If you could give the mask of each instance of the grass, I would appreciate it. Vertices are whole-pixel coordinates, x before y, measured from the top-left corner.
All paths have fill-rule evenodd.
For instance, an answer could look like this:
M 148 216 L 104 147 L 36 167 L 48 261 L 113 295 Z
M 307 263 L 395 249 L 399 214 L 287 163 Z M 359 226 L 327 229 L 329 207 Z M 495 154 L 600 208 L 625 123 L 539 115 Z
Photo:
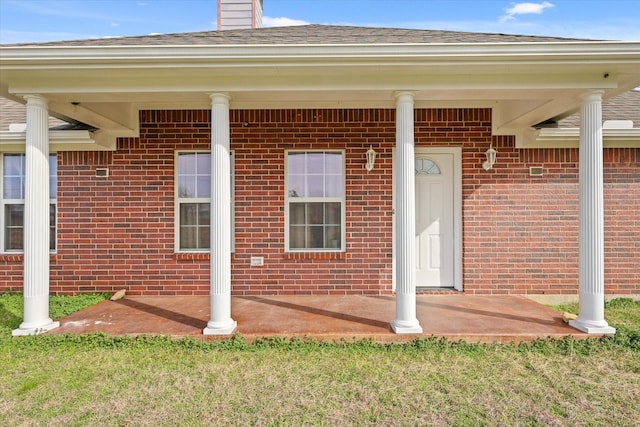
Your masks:
M 97 294 L 93 293 L 70 296 L 50 296 L 50 315 L 53 320 L 58 319 L 109 298 L 111 294 L 105 293 Z M 7 329 L 10 331 L 19 327 L 22 320 L 23 306 L 23 298 L 21 294 L 15 294 L 5 293 L 0 296 L 0 333 L 4 335 Z
M 623 299 L 606 303 L 606 317 L 619 330 L 617 336 L 583 341 L 545 339 L 518 346 L 472 344 L 435 339 L 421 339 L 405 344 L 376 344 L 366 341 L 348 344 L 331 344 L 315 341 L 264 339 L 248 345 L 240 336 L 224 341 L 206 342 L 191 338 L 174 340 L 167 337 L 109 337 L 103 334 L 10 338 L 10 331 L 21 322 L 21 301 L 18 295 L 1 295 L 0 306 L 0 425 L 188 425 L 550 425 L 637 426 L 640 420 L 640 302 Z M 102 295 L 52 298 L 51 307 L 54 318 L 101 299 Z M 562 311 L 576 311 L 577 306 L 561 306 Z

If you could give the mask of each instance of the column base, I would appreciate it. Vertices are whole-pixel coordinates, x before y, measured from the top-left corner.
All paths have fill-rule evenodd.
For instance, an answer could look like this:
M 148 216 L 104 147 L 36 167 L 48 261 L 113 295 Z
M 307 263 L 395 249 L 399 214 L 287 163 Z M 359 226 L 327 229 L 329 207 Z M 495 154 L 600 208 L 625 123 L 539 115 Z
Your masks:
M 422 334 L 423 330 L 418 320 L 416 319 L 413 321 L 406 321 L 394 319 L 391 323 L 391 327 L 393 331 L 397 334 Z
M 52 321 L 49 318 L 46 322 L 40 325 L 21 324 L 19 328 L 12 331 L 12 336 L 23 336 L 38 335 L 49 331 L 58 328 L 61 324 L 57 321 Z
M 207 327 L 203 331 L 203 335 L 229 335 L 234 332 L 237 326 L 237 322 L 231 319 L 227 322 L 208 322 Z
M 615 334 L 616 330 L 615 328 L 609 326 L 605 320 L 601 325 L 594 322 L 584 321 L 579 318 L 569 321 L 569 325 L 583 332 L 590 334 L 600 334 L 611 335 Z

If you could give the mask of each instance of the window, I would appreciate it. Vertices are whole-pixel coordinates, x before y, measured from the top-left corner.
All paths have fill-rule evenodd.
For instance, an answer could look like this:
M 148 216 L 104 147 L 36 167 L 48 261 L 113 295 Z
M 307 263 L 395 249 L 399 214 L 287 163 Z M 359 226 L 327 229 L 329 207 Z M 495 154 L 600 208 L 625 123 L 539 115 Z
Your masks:
M 1 165 L 2 188 L 0 201 L 2 210 L 0 215 L 2 240 L 2 252 L 23 252 L 24 220 L 25 165 L 25 154 L 3 154 Z M 56 210 L 57 188 L 57 156 L 53 153 L 49 158 L 50 212 L 50 251 L 56 251 Z
M 286 251 L 343 251 L 345 247 L 345 226 L 344 153 L 340 151 L 329 151 L 325 152 L 311 151 L 287 151 L 286 156 L 286 171 L 287 177 L 285 217 L 286 225 Z
M 204 252 L 210 250 L 211 163 L 211 152 L 181 152 L 177 154 L 176 215 L 176 250 L 180 252 L 190 251 L 197 252 Z M 233 237 L 234 224 L 233 169 L 233 153 L 230 158 L 231 164 L 231 228 Z
M 426 158 L 419 158 L 415 160 L 415 175 L 440 175 L 441 171 L 437 164 L 431 160 Z

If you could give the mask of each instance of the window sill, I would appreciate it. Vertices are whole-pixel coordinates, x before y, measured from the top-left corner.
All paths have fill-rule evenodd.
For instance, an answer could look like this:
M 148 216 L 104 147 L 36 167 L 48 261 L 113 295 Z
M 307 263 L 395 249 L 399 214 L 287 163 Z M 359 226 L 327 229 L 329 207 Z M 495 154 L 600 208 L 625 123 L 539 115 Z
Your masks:
M 174 253 L 173 258 L 179 261 L 184 260 L 210 260 L 210 253 L 196 252 L 182 252 L 178 253 Z
M 179 252 L 173 254 L 173 259 L 178 260 L 210 260 L 210 252 L 203 253 L 205 252 Z M 231 256 L 234 257 L 236 253 L 232 252 Z
M 349 254 L 345 252 L 284 252 L 284 259 L 313 259 L 326 260 L 347 259 L 349 258 Z
M 23 262 L 24 260 L 24 253 L 10 253 L 6 252 L 8 253 L 0 253 L 0 261 L 11 262 Z M 54 260 L 58 259 L 58 254 L 56 253 L 51 253 L 50 256 L 50 260 Z

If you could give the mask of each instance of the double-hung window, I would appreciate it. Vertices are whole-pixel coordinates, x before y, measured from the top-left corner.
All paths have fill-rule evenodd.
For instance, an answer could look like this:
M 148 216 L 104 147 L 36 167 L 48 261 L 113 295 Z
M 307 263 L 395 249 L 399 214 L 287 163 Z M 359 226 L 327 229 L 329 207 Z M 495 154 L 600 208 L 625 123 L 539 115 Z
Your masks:
M 302 251 L 345 251 L 345 194 L 344 151 L 286 151 L 286 205 L 285 210 L 286 234 L 285 238 L 287 251 L 295 252 Z
M 211 152 L 177 152 L 176 190 L 176 251 L 181 252 L 210 252 L 211 188 Z M 233 237 L 233 208 L 234 204 L 233 191 L 233 154 L 230 158 L 231 166 L 231 231 Z
M 22 252 L 24 247 L 24 216 L 25 170 L 25 154 L 3 154 L 1 165 L 1 207 L 0 220 L 1 224 L 0 231 L 2 235 L 2 252 Z M 50 227 L 50 251 L 56 251 L 56 211 L 57 189 L 57 157 L 52 153 L 49 157 Z

